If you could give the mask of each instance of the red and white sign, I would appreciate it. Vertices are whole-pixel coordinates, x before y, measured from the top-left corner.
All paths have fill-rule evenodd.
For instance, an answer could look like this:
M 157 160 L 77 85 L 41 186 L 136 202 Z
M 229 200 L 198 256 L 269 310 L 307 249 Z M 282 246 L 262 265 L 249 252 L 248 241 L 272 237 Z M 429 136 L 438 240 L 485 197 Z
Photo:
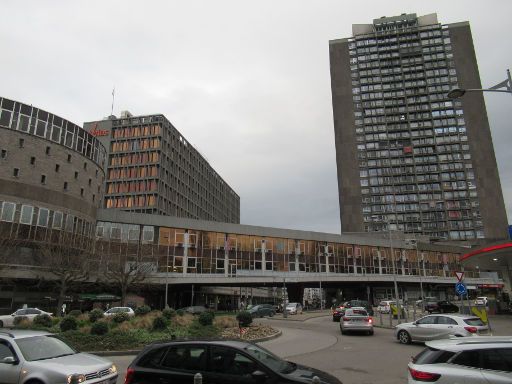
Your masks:
M 455 274 L 457 278 L 458 282 L 461 282 L 464 276 L 464 272 L 455 272 Z

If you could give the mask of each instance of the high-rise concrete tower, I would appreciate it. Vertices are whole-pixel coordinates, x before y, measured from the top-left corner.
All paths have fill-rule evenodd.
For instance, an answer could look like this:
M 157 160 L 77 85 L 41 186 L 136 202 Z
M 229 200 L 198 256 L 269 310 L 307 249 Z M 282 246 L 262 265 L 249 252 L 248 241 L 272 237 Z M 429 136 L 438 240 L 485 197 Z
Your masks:
M 408 233 L 424 234 L 436 239 L 458 240 L 497 239 L 507 238 L 507 219 L 484 100 L 481 93 L 469 93 L 459 100 L 450 100 L 446 94 L 453 88 L 482 88 L 469 23 L 463 22 L 443 25 L 438 22 L 436 14 L 422 16 L 403 14 L 399 16 L 375 19 L 372 24 L 353 25 L 353 37 L 330 41 L 330 65 L 340 209 L 342 232 L 399 230 Z

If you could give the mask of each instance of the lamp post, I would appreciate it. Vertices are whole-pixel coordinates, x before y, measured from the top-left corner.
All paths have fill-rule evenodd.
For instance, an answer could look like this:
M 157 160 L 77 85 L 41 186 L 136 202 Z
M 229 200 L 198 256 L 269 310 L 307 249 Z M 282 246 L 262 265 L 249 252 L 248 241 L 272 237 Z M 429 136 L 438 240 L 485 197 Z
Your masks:
M 450 91 L 446 96 L 450 99 L 456 99 L 460 98 L 465 95 L 466 92 L 497 92 L 508 93 L 512 95 L 512 80 L 509 68 L 507 70 L 507 79 L 496 85 L 487 89 L 469 89 L 455 88 Z M 500 89 L 504 87 L 506 89 Z
M 409 243 L 413 243 L 415 247 L 416 253 L 416 258 L 418 263 L 420 267 L 419 273 L 420 285 L 420 295 L 423 302 L 424 304 L 425 297 L 424 299 L 423 288 L 422 280 L 423 270 L 423 260 L 419 260 L 419 255 L 418 246 L 416 238 L 412 239 L 408 239 Z
M 169 250 L 167 250 L 166 263 L 166 268 L 165 275 L 166 273 L 165 280 L 165 303 L 164 308 L 168 308 L 168 296 L 169 278 Z

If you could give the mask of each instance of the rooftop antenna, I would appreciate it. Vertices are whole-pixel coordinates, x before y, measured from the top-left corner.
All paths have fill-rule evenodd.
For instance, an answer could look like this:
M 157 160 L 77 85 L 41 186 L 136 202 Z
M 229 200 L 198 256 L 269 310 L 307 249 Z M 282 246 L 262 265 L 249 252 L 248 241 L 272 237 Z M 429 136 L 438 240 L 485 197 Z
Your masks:
M 115 85 L 112 92 L 112 101 L 111 112 L 110 116 L 114 115 L 113 114 L 114 101 L 115 95 Z

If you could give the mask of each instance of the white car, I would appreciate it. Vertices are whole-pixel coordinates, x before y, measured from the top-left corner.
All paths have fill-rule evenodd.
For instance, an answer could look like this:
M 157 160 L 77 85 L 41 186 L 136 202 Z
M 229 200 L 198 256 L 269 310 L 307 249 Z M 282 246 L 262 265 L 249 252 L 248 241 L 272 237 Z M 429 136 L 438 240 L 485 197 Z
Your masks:
M 286 310 L 290 315 L 302 313 L 303 311 L 302 305 L 299 303 L 288 303 L 286 307 Z
M 127 315 L 131 317 L 136 315 L 135 314 L 132 308 L 128 307 L 113 307 L 104 312 L 104 316 L 107 317 L 113 316 L 117 314 L 118 313 L 124 313 L 129 314 Z
M 438 384 L 453 384 L 457 383 L 472 384 L 503 384 L 512 382 L 512 337 L 488 337 L 454 338 L 447 340 L 439 340 L 426 343 L 427 348 L 414 357 L 408 365 L 408 384 L 414 384 L 428 382 L 434 382 Z
M 475 306 L 487 306 L 488 302 L 488 298 L 486 297 L 477 297 L 475 300 Z
M 37 316 L 40 315 L 45 314 L 51 317 L 53 313 L 46 312 L 37 308 L 25 308 L 23 309 L 19 309 L 10 315 L 6 315 L 0 316 L 0 327 L 13 327 L 15 318 L 20 317 L 24 317 L 31 321 Z
M 348 331 L 352 331 L 363 332 L 369 335 L 374 335 L 373 324 L 373 320 L 368 314 L 365 308 L 361 307 L 354 307 L 346 310 L 343 316 L 340 321 L 340 330 L 342 335 L 347 333 Z
M 448 338 L 454 336 L 460 337 L 478 335 L 489 335 L 489 327 L 479 318 L 474 316 L 449 314 L 436 314 L 426 316 L 414 322 L 398 324 L 395 328 L 395 336 L 400 343 L 404 344 L 408 344 L 414 341 L 427 341 Z
M 389 314 L 391 310 L 391 305 L 395 305 L 396 307 L 396 301 L 384 300 L 380 302 L 377 309 L 379 313 Z

